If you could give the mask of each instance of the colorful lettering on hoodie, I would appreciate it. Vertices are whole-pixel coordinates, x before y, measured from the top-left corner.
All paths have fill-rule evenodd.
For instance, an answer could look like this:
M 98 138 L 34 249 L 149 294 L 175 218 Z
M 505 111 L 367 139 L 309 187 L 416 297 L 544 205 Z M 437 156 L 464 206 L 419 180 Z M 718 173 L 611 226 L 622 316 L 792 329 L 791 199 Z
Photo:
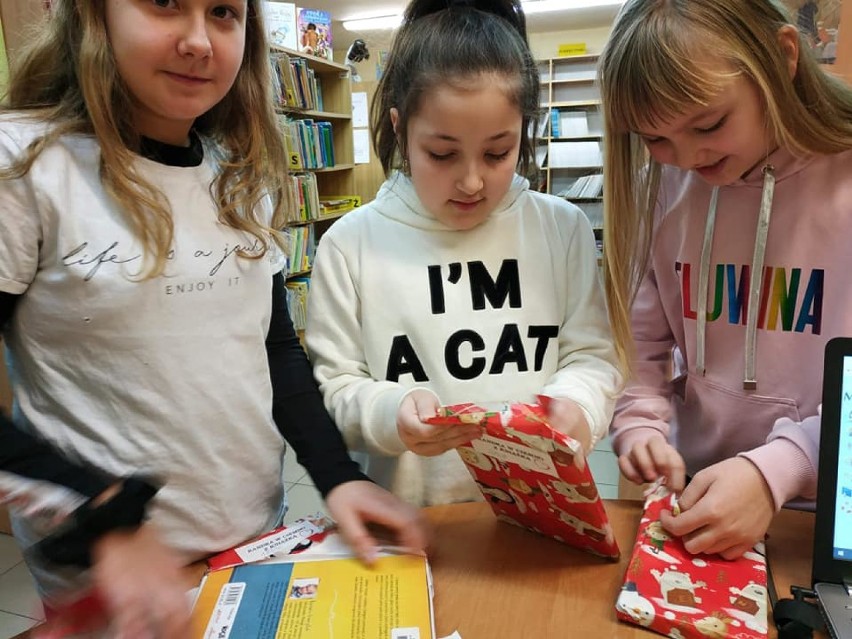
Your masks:
M 821 331 L 823 313 L 824 269 L 810 269 L 767 266 L 763 268 L 763 278 L 758 325 L 758 329 L 803 332 L 809 329 L 812 334 L 819 335 Z M 711 271 L 710 289 L 712 302 L 708 303 L 707 322 L 726 321 L 730 324 L 746 325 L 751 265 L 717 264 Z M 684 319 L 696 319 L 697 315 L 693 291 L 697 290 L 697 265 L 675 261 L 675 270 L 680 277 Z

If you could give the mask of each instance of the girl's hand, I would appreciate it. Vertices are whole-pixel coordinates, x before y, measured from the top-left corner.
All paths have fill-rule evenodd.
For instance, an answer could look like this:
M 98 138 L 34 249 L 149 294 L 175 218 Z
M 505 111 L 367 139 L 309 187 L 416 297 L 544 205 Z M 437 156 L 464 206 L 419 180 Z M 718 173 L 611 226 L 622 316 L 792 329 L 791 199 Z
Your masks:
M 436 456 L 470 441 L 480 436 L 482 432 L 481 427 L 472 424 L 459 427 L 425 424 L 424 420 L 436 416 L 441 401 L 433 392 L 421 389 L 410 392 L 401 402 L 397 415 L 397 427 L 400 438 L 408 450 L 423 456 Z
M 667 487 L 673 492 L 678 493 L 683 490 L 685 483 L 685 464 L 682 457 L 675 448 L 668 443 L 662 435 L 654 435 L 646 440 L 635 444 L 631 450 L 618 458 L 619 467 L 623 475 L 629 480 L 637 484 L 655 481 L 661 477 L 665 477 Z
M 136 530 L 110 532 L 98 539 L 93 546 L 93 565 L 92 570 L 95 586 L 112 621 L 113 636 L 119 639 L 184 639 L 190 635 L 190 611 L 186 593 L 193 585 L 184 570 L 178 555 L 161 541 L 153 526 L 146 524 Z
M 368 531 L 367 524 L 375 524 L 390 530 L 396 540 L 397 545 L 412 553 L 417 554 L 425 552 L 428 539 L 425 523 L 419 514 L 419 510 L 401 500 L 382 488 L 368 481 L 349 481 L 335 487 L 326 497 L 326 504 L 333 519 L 337 522 L 340 532 L 361 560 L 368 564 L 372 563 L 377 553 L 377 543 L 375 537 Z
M 747 458 L 735 457 L 710 466 L 697 473 L 677 501 L 681 511 L 676 517 L 665 511 L 661 514 L 661 522 L 664 528 L 672 534 L 682 537 L 686 550 L 691 553 L 717 553 L 726 559 L 734 559 L 751 549 L 756 542 L 762 540 L 775 513 L 774 501 L 768 486 L 759 470 Z
M 591 451 L 592 436 L 590 427 L 580 406 L 572 400 L 566 399 L 551 398 L 548 405 L 548 417 L 550 424 L 554 429 L 563 433 L 578 441 L 582 446 L 584 457 L 588 456 Z

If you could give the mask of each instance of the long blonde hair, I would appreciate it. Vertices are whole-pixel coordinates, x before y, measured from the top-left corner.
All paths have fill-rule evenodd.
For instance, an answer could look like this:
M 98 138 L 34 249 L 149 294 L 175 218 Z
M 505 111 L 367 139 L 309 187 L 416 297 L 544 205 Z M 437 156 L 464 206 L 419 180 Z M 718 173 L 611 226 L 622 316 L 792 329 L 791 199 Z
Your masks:
M 144 247 L 148 265 L 144 277 L 155 277 L 163 272 L 174 235 L 173 215 L 160 189 L 143 178 L 135 168 L 134 151 L 138 151 L 141 142 L 131 120 L 131 95 L 117 71 L 105 24 L 105 0 L 59 0 L 52 3 L 50 18 L 46 20 L 12 72 L 5 109 L 48 124 L 47 133 L 33 142 L 22 157 L 0 171 L 0 180 L 25 176 L 41 152 L 65 134 L 94 135 L 100 147 L 100 179 L 107 192 L 118 201 L 132 231 Z M 270 247 L 270 238 L 283 245 L 278 229 L 284 227 L 291 204 L 286 184 L 287 156 L 273 107 L 268 46 L 257 0 L 247 0 L 245 50 L 240 71 L 227 96 L 194 122 L 194 129 L 216 147 L 219 171 L 210 189 L 219 209 L 219 220 L 226 225 L 257 237 L 262 250 L 240 255 L 259 259 Z M 261 200 L 268 195 L 273 202 L 272 223 L 259 218 Z
M 604 264 L 606 293 L 617 353 L 622 366 L 629 371 L 633 352 L 630 310 L 639 285 L 648 267 L 662 166 L 649 157 L 636 130 L 668 121 L 695 105 L 707 105 L 716 94 L 732 67 L 755 84 L 765 103 L 768 131 L 781 145 L 796 154 L 832 154 L 852 148 L 852 89 L 821 69 L 800 35 L 797 72 L 791 82 L 787 58 L 778 40 L 778 31 L 791 21 L 783 6 L 775 0 L 628 0 L 620 11 L 600 60 L 599 74 L 605 130 L 604 211 Z M 707 58 L 719 59 L 720 65 L 707 65 Z

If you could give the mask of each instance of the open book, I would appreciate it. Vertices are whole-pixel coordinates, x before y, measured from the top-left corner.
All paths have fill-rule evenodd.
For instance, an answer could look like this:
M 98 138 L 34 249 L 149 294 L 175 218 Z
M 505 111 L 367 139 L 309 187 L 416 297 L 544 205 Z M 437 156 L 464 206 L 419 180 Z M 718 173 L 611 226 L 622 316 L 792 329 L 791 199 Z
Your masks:
M 327 639 L 331 637 L 360 637 L 364 639 L 434 639 L 431 574 L 426 556 L 403 554 L 389 547 L 382 550 L 372 566 L 368 567 L 354 557 L 337 533 L 323 530 L 318 518 L 310 518 L 210 560 L 210 564 L 228 566 L 208 573 L 201 584 L 194 608 L 192 639 L 274 639 L 281 637 L 304 639 Z M 273 558 L 248 563 L 242 559 L 271 551 Z M 311 542 L 306 549 L 298 551 L 307 541 Z M 298 538 L 303 539 L 296 547 L 292 544 Z
M 461 404 L 443 407 L 429 423 L 451 426 L 466 423 L 481 424 L 484 436 L 457 448 L 458 452 L 492 509 L 499 518 L 600 556 L 617 559 L 619 551 L 603 504 L 578 442 L 548 425 L 546 409 L 540 404 L 509 403 L 498 406 L 481 406 L 473 404 Z

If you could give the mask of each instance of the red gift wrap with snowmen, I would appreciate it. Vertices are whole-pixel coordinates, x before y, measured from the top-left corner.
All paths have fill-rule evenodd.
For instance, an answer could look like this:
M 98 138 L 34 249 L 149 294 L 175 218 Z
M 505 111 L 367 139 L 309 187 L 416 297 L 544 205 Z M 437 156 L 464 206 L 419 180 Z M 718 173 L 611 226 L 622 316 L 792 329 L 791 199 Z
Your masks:
M 636 540 L 616 607 L 618 619 L 646 627 L 672 639 L 751 639 L 766 638 L 768 629 L 767 576 L 764 548 L 762 542 L 737 560 L 729 561 L 717 555 L 689 554 L 680 539 L 671 537 L 660 524 L 660 514 L 663 509 L 677 513 L 676 497 L 660 484 L 648 493 Z

